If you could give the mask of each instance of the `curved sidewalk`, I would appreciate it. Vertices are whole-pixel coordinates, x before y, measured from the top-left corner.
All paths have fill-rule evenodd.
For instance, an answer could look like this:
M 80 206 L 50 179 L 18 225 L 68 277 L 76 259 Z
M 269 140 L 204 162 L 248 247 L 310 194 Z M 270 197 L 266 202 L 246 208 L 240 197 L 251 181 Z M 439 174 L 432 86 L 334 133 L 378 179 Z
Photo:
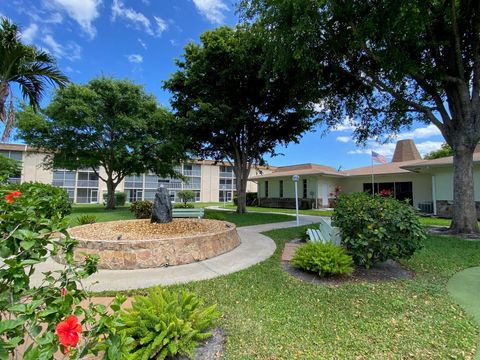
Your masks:
M 258 263 L 268 258 L 274 253 L 276 246 L 273 240 L 260 233 L 268 230 L 292 227 L 297 226 L 295 221 L 273 223 L 236 228 L 242 243 L 236 248 L 229 252 L 207 260 L 189 264 L 169 267 L 132 270 L 108 270 L 102 269 L 81 283 L 90 291 L 123 290 L 145 288 L 157 285 L 168 285 L 209 279 L 239 271 Z M 46 262 L 36 266 L 36 271 L 32 277 L 32 285 L 39 285 L 42 278 L 41 272 L 60 270 L 63 266 L 50 259 Z M 318 222 L 318 216 L 300 216 L 300 225 Z
M 467 314 L 473 317 L 479 327 L 480 327 L 480 267 L 473 267 L 461 271 L 457 273 L 448 281 L 447 288 L 449 292 L 458 304 L 462 306 Z M 475 359 L 480 360 L 480 343 L 477 348 L 477 353 Z

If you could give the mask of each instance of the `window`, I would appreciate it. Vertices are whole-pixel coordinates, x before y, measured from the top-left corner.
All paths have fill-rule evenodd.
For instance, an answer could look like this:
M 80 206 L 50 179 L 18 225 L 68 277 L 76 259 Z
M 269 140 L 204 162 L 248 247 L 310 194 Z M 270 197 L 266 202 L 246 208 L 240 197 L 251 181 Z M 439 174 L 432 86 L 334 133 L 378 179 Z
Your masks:
M 269 194 L 268 181 L 265 181 L 265 198 L 268 198 Z
M 307 190 L 308 185 L 307 183 L 307 179 L 303 179 L 303 198 L 306 199 L 307 197 L 307 192 L 308 188 Z
M 279 197 L 282 198 L 283 198 L 284 195 L 283 190 L 283 180 L 280 180 L 279 185 Z
M 390 192 L 397 200 L 402 200 L 409 199 L 411 204 L 413 200 L 413 189 L 412 182 L 385 182 L 383 183 L 374 183 L 374 193 L 377 194 L 381 192 L 386 190 Z M 372 194 L 372 183 L 363 183 L 363 191 Z

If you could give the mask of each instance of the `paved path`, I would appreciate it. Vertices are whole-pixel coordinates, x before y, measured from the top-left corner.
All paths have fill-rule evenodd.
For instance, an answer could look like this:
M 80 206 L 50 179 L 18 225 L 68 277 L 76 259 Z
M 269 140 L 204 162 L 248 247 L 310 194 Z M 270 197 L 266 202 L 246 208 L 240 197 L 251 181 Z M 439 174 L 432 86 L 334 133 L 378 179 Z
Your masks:
M 459 272 L 450 279 L 447 285 L 448 290 L 457 303 L 461 305 L 465 310 L 465 312 L 474 318 L 478 326 L 480 326 L 480 267 L 472 267 Z M 480 360 L 480 344 L 479 344 L 475 359 Z
M 242 243 L 236 248 L 229 252 L 207 260 L 189 264 L 169 267 L 132 270 L 111 270 L 101 269 L 82 283 L 91 291 L 122 290 L 145 288 L 157 285 L 168 285 L 209 279 L 239 271 L 258 263 L 268 258 L 274 253 L 276 246 L 273 240 L 261 233 L 270 230 L 297 226 L 295 221 L 273 223 L 236 228 Z M 32 285 L 39 285 L 42 278 L 42 272 L 63 269 L 61 265 L 52 260 L 37 266 L 36 271 L 32 277 Z M 300 216 L 300 225 L 318 222 L 319 216 Z

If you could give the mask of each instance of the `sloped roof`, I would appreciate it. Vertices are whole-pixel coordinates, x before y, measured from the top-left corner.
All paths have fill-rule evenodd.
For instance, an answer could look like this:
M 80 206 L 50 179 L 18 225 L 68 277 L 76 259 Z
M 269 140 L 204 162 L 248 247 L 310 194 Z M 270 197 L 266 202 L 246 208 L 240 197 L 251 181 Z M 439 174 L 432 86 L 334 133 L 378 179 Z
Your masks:
M 361 176 L 374 174 L 375 175 L 397 174 L 402 173 L 408 173 L 411 172 L 402 167 L 412 164 L 418 163 L 418 160 L 410 160 L 412 161 L 395 162 L 384 164 L 363 167 L 346 170 L 341 172 L 348 176 Z
M 316 164 L 308 163 L 306 164 L 302 164 L 287 166 L 278 167 L 271 173 L 262 175 L 258 175 L 250 178 L 251 180 L 255 180 L 268 178 L 285 177 L 296 175 L 326 175 L 345 176 L 332 167 Z
M 406 164 L 401 167 L 411 171 L 419 171 L 419 170 L 431 167 L 438 167 L 453 166 L 453 156 L 448 156 L 450 157 L 446 157 L 430 160 L 426 160 L 414 162 L 410 164 Z M 480 163 L 480 151 L 475 151 L 473 155 L 473 160 L 476 164 Z

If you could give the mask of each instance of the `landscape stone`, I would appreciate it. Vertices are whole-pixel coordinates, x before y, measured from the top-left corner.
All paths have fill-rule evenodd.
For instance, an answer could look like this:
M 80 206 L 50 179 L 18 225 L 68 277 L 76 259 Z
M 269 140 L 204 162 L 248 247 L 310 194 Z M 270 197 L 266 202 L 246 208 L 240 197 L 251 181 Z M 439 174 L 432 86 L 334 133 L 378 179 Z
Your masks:
M 154 223 L 168 223 L 172 221 L 172 207 L 169 192 L 165 187 L 159 187 L 156 192 L 152 211 L 151 222 Z

